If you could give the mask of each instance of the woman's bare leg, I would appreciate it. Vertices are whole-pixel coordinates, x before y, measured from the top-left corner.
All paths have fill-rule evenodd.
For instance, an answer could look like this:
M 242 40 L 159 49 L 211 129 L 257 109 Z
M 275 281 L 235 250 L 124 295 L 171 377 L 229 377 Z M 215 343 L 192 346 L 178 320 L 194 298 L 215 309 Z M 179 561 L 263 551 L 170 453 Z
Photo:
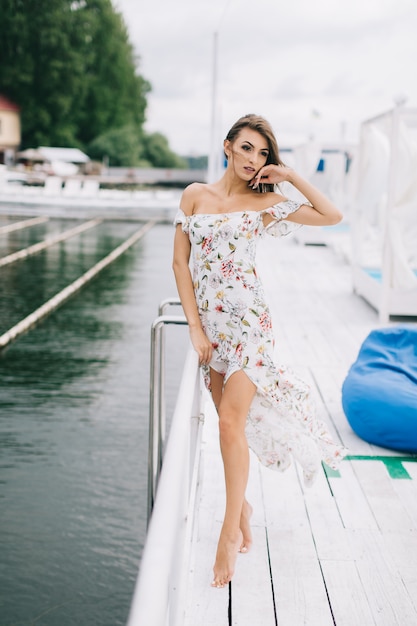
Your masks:
M 240 521 L 240 528 L 243 537 L 239 551 L 243 553 L 248 552 L 252 544 L 252 534 L 250 524 L 250 519 L 252 515 L 253 509 L 250 503 L 245 498 L 243 503 Z M 218 410 L 223 392 L 224 376 L 212 369 L 210 370 L 211 386 L 211 393 L 216 409 Z
M 246 553 L 250 550 L 252 543 L 252 534 L 250 524 L 250 519 L 252 515 L 253 509 L 249 502 L 245 498 L 243 503 L 240 521 L 240 529 L 242 533 L 242 542 L 239 551 L 242 553 Z
M 232 579 L 237 552 L 251 542 L 249 523 L 251 508 L 245 499 L 245 491 L 248 477 L 249 461 L 249 453 L 245 433 L 246 418 L 256 389 L 256 387 L 242 370 L 233 374 L 224 386 L 218 406 L 220 438 L 220 445 L 223 459 L 226 490 L 226 507 L 224 520 L 219 539 L 214 570 L 213 586 L 223 587 Z M 215 374 L 212 378 L 214 403 L 218 402 L 219 382 Z M 245 540 L 240 527 L 242 523 L 245 533 Z

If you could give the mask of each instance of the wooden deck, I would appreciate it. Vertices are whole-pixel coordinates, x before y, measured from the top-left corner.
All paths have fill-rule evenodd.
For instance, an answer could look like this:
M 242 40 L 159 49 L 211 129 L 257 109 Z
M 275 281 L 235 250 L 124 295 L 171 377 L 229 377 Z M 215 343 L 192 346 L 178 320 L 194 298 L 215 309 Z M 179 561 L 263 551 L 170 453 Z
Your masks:
M 253 522 L 254 546 L 248 554 L 238 555 L 236 572 L 230 588 L 214 589 L 210 587 L 215 550 L 223 514 L 224 497 L 222 467 L 218 443 L 216 417 L 209 403 L 204 427 L 201 477 L 197 499 L 197 516 L 195 520 L 189 583 L 187 626 L 302 626 L 390 626 L 417 625 L 417 459 L 370 445 L 358 438 L 349 427 L 341 406 L 341 385 L 366 335 L 379 325 L 376 313 L 362 300 L 352 293 L 350 270 L 344 259 L 329 247 L 305 247 L 291 240 L 267 238 L 259 258 L 263 280 L 272 298 L 277 360 L 289 364 L 312 384 L 321 416 L 327 421 L 333 434 L 349 448 L 350 458 L 342 462 L 339 474 L 323 470 L 313 488 L 304 489 L 297 467 L 292 467 L 283 474 L 265 469 L 252 456 L 248 496 L 254 507 Z

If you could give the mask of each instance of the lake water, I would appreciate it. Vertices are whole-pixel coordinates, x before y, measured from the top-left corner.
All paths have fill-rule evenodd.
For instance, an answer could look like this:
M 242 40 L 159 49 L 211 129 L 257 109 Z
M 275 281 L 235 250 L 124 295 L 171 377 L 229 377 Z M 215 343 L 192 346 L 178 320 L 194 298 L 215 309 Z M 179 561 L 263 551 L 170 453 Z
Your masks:
M 64 305 L 0 354 L 0 626 L 46 625 L 51 626 L 113 626 L 126 623 L 145 535 L 147 471 L 150 327 L 162 299 L 177 295 L 171 269 L 172 226 L 156 225 L 144 238 Z M 104 222 L 99 226 L 31 258 L 0 268 L 0 334 L 78 277 L 140 227 L 138 223 Z M 167 329 L 167 380 L 168 414 L 171 414 L 183 361 L 187 329 L 175 326 Z M 0 257 L 74 225 L 72 221 L 52 220 L 32 228 L 0 236 Z

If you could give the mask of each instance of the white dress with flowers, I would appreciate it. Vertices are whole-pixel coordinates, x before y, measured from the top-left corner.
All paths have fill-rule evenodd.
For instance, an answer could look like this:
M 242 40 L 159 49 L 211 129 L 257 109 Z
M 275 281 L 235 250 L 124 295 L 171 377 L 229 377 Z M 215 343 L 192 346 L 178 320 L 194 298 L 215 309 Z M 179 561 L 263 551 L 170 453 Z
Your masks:
M 213 347 L 213 355 L 209 366 L 203 366 L 205 384 L 210 389 L 209 367 L 225 376 L 225 382 L 236 371 L 243 370 L 257 388 L 247 419 L 246 432 L 248 443 L 263 465 L 284 471 L 289 465 L 293 456 L 303 468 L 305 483 L 311 485 L 322 460 L 334 469 L 345 453 L 343 447 L 333 442 L 325 424 L 317 419 L 309 387 L 287 367 L 278 365 L 273 361 L 274 342 L 270 314 L 262 285 L 256 273 L 255 260 L 257 240 L 266 233 L 277 235 L 283 234 L 292 224 L 281 221 L 300 207 L 299 203 L 287 200 L 262 211 L 243 211 L 215 214 L 199 214 L 187 216 L 179 209 L 175 220 L 189 236 L 192 248 L 192 265 L 194 289 L 202 326 Z M 275 220 L 265 227 L 263 221 L 266 212 Z

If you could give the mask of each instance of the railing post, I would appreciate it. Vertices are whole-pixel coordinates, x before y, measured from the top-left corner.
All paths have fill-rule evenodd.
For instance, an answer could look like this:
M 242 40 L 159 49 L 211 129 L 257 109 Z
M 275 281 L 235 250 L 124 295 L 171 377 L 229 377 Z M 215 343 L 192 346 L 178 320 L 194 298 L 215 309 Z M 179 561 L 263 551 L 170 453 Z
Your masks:
M 154 320 L 151 329 L 150 387 L 149 428 L 148 463 L 148 501 L 147 505 L 148 523 L 152 512 L 157 486 L 162 465 L 162 461 L 166 426 L 165 421 L 164 367 L 164 351 L 163 332 L 164 326 L 168 324 L 181 325 L 187 325 L 186 317 L 180 316 L 161 315 Z
M 158 338 L 158 368 L 157 372 L 158 380 L 158 385 L 156 411 L 158 418 L 158 449 L 157 453 L 158 459 L 158 477 L 162 465 L 166 435 L 166 412 L 165 389 L 165 325 L 162 325 L 159 331 Z M 175 306 L 181 306 L 181 302 L 179 298 L 169 297 L 161 302 L 158 308 L 158 316 L 164 316 L 168 307 Z M 155 483 L 154 488 L 154 498 L 157 486 Z

